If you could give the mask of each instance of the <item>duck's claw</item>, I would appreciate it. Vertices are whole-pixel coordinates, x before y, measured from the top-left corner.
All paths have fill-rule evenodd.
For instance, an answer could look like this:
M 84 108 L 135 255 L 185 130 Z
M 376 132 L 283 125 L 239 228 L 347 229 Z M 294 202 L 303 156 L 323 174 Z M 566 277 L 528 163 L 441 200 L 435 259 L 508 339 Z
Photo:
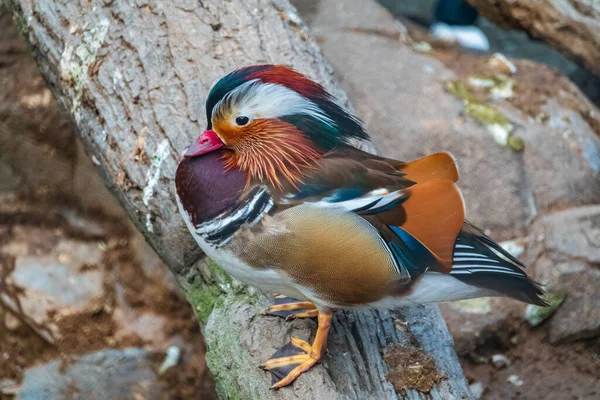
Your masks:
M 326 349 L 326 343 L 332 315 L 331 313 L 322 313 L 318 315 L 319 320 L 319 324 L 316 337 L 313 344 L 311 345 L 305 341 L 295 338 L 291 338 L 291 342 L 286 345 L 273 354 L 270 359 L 259 367 L 272 373 L 272 384 L 271 389 L 278 389 L 292 383 L 298 376 L 307 371 L 320 360 Z
M 319 316 L 315 306 L 312 302 L 302 301 L 289 297 L 279 295 L 274 297 L 275 304 L 271 306 L 261 313 L 261 315 L 277 316 L 282 318 L 286 318 L 287 321 L 297 318 L 311 318 Z
M 302 312 L 293 312 L 289 314 L 286 318 L 286 321 L 291 321 L 297 318 L 314 318 L 318 317 L 319 312 L 315 309 L 311 310 L 310 310 Z
M 261 369 L 267 370 L 271 373 L 272 379 L 272 384 L 271 389 L 278 389 L 291 383 L 300 375 L 319 361 L 320 357 L 311 356 L 312 349 L 311 345 L 306 342 L 296 338 L 292 338 L 290 343 L 279 349 L 270 359 L 260 366 Z

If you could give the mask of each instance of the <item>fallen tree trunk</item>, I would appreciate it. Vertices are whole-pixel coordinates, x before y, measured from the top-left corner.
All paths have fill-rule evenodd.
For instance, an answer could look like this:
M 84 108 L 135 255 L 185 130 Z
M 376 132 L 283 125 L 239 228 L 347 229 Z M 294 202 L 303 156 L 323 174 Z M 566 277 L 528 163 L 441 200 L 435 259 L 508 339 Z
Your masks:
M 532 36 L 544 40 L 582 66 L 600 76 L 600 2 L 587 0 L 468 0 L 481 14 L 501 27 L 507 29 L 518 29 L 526 31 Z
M 218 393 L 223 398 L 345 398 L 421 398 L 424 390 L 434 399 L 468 398 L 470 393 L 452 346 L 452 340 L 436 306 L 410 308 L 397 315 L 374 311 L 337 313 L 329 343 L 330 353 L 325 362 L 300 378 L 293 387 L 274 392 L 268 390 L 270 382 L 257 366 L 288 341 L 290 334 L 307 340 L 316 325 L 311 321 L 286 322 L 276 319 L 257 317 L 257 313 L 269 303 L 267 297 L 231 279 L 216 266 L 203 258 L 179 217 L 173 195 L 173 180 L 180 153 L 203 130 L 205 123 L 203 103 L 208 89 L 213 81 L 233 69 L 244 65 L 269 62 L 287 64 L 321 82 L 345 104 L 348 99 L 334 79 L 332 70 L 307 34 L 301 21 L 287 1 L 235 0 L 224 2 L 217 0 L 160 2 L 140 0 L 129 2 L 108 0 L 87 2 L 9 0 L 16 23 L 32 47 L 42 73 L 63 109 L 72 121 L 94 163 L 98 166 L 106 182 L 136 225 L 174 273 L 203 325 L 208 348 L 207 360 L 215 377 Z M 416 379 L 394 379 L 396 369 L 407 369 L 405 360 L 410 359 L 417 372 Z

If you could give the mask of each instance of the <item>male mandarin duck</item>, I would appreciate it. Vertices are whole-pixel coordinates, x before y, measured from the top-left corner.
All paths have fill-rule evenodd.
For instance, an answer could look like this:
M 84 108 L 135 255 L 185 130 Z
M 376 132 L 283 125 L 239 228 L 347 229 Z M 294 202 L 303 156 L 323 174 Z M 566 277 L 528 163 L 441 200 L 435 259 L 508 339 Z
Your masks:
M 261 367 L 273 373 L 274 389 L 287 385 L 315 364 L 323 355 L 333 312 L 338 309 L 361 308 L 395 308 L 406 305 L 490 296 L 506 296 L 529 303 L 544 305 L 543 292 L 522 270 L 523 264 L 466 220 L 462 196 L 456 185 L 458 172 L 454 158 L 449 153 L 438 153 L 410 162 L 403 162 L 367 153 L 350 146 L 351 139 L 368 140 L 368 136 L 358 119 L 340 107 L 323 87 L 290 68 L 276 65 L 261 65 L 239 69 L 218 80 L 210 90 L 206 103 L 208 128 L 188 149 L 176 172 L 177 201 L 188 228 L 202 250 L 231 275 L 247 284 L 297 300 L 274 305 L 267 312 L 273 315 L 318 318 L 318 329 L 313 344 L 294 338 Z

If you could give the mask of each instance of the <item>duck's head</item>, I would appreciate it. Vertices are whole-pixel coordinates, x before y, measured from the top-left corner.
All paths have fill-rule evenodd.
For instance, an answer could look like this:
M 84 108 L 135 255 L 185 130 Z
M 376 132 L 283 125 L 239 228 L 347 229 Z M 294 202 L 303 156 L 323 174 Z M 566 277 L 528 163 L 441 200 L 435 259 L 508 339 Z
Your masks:
M 239 69 L 218 80 L 211 88 L 206 103 L 208 128 L 187 150 L 185 157 L 196 157 L 220 149 L 225 150 L 224 163 L 229 168 L 237 168 L 247 173 L 251 179 L 264 180 L 280 188 L 286 181 L 293 185 L 301 180 L 303 170 L 317 162 L 320 156 L 339 145 L 353 138 L 369 139 L 359 120 L 335 103 L 333 98 L 322 86 L 290 68 L 278 65 L 259 65 Z

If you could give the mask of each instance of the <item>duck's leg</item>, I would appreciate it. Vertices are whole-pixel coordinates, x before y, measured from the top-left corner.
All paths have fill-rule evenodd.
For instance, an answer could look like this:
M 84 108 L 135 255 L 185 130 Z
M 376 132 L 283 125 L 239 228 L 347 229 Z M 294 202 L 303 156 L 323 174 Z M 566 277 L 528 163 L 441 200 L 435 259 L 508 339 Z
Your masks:
M 298 318 L 310 318 L 317 317 L 318 313 L 315 306 L 312 302 L 302 301 L 289 297 L 281 295 L 274 295 L 275 304 L 266 309 L 261 315 L 266 315 L 282 317 L 289 321 Z
M 273 381 L 272 389 L 278 389 L 291 383 L 299 376 L 311 368 L 316 363 L 320 360 L 326 349 L 328 333 L 330 328 L 333 312 L 330 311 L 326 312 L 318 312 L 318 327 L 315 339 L 312 345 L 300 339 L 292 338 L 290 343 L 280 349 L 266 362 L 260 367 L 271 372 Z

